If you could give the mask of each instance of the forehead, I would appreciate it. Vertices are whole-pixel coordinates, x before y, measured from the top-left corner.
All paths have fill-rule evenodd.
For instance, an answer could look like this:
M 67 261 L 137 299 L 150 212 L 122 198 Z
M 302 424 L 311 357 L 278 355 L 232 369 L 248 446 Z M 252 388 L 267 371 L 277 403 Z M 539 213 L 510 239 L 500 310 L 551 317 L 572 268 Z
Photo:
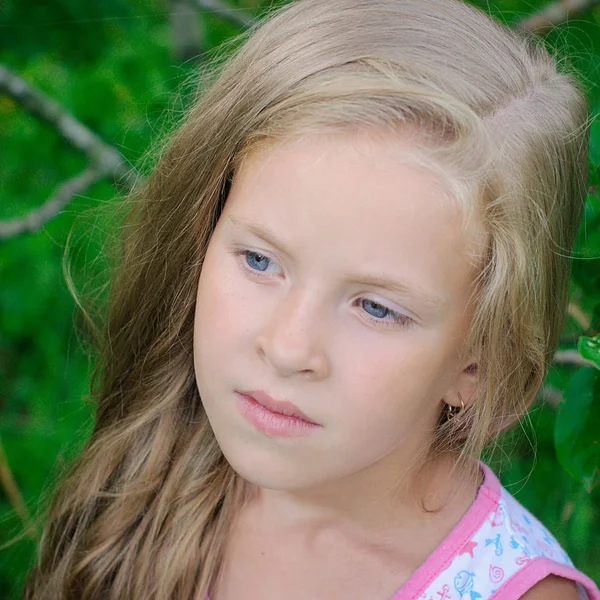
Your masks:
M 260 169 L 267 168 L 274 159 L 293 156 L 297 168 L 310 168 L 317 162 L 327 157 L 335 157 L 339 166 L 353 162 L 362 162 L 367 166 L 369 159 L 377 161 L 381 168 L 392 168 L 396 165 L 410 165 L 419 169 L 419 161 L 430 179 L 435 179 L 442 190 L 448 193 L 450 186 L 443 180 L 439 166 L 427 152 L 417 133 L 410 129 L 400 132 L 355 127 L 355 128 L 326 129 L 320 132 L 302 133 L 291 133 L 283 139 L 267 138 L 243 148 L 234 160 L 236 171 L 243 171 L 246 179 Z M 385 158 L 385 162 L 381 161 L 382 154 Z M 438 177 L 433 173 L 438 169 Z
M 336 272 L 353 268 L 368 269 L 397 275 L 439 296 L 447 296 L 465 285 L 471 275 L 467 255 L 470 241 L 463 236 L 461 211 L 450 195 L 450 190 L 438 176 L 410 162 L 411 140 L 354 134 L 312 135 L 265 147 L 246 156 L 236 174 L 224 211 L 247 222 L 266 226 L 311 264 Z
M 282 141 L 270 140 L 243 153 L 233 180 L 233 188 L 245 187 L 245 193 L 256 189 L 262 193 L 275 190 L 285 190 L 287 194 L 321 191 L 334 201 L 343 195 L 348 206 L 354 197 L 367 209 L 388 200 L 389 208 L 403 204 L 405 210 L 410 200 L 423 211 L 432 206 L 448 214 L 455 213 L 458 207 L 451 193 L 451 186 L 437 173 L 433 172 L 435 163 L 427 157 L 410 132 L 402 137 L 395 133 L 366 130 L 342 130 L 291 137 Z M 309 208 L 305 198 L 304 210 Z M 424 167 L 427 162 L 432 168 Z

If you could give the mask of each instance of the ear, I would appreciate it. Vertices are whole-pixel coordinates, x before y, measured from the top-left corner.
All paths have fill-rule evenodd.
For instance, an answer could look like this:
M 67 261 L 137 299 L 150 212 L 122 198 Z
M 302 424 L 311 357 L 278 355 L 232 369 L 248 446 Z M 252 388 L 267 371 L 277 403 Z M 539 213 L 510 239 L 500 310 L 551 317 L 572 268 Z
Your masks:
M 453 387 L 443 399 L 446 403 L 461 409 L 461 397 L 464 404 L 465 408 L 471 405 L 475 400 L 477 391 L 478 379 L 478 366 L 477 357 L 470 357 L 464 364 L 455 381 Z

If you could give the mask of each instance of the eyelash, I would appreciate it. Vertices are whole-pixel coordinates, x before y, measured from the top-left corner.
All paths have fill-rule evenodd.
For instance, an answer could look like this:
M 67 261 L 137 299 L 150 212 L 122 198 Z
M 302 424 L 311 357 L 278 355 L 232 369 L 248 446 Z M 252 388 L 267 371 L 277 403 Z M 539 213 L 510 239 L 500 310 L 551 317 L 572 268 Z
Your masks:
M 383 305 L 372 300 L 366 299 L 373 305 L 387 310 L 389 315 L 391 315 L 391 319 L 382 319 L 374 317 L 365 312 L 366 319 L 379 326 L 391 326 L 398 325 L 405 328 L 409 327 L 414 324 L 414 320 Z M 244 270 L 248 273 L 254 276 L 261 275 L 262 272 L 256 270 L 249 267 L 245 261 L 239 260 L 242 256 L 246 257 L 249 255 L 253 255 L 271 260 L 268 256 L 254 251 L 243 249 L 233 249 L 230 253 L 236 257 Z

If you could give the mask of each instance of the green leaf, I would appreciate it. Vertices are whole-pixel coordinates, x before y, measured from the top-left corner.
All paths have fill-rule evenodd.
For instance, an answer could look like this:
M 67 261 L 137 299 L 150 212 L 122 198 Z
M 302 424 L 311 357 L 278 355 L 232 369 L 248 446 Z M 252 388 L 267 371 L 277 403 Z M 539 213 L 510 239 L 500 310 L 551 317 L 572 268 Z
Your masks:
M 580 336 L 578 340 L 578 351 L 583 358 L 592 362 L 597 369 L 600 369 L 600 333 L 594 337 Z
M 584 484 L 589 493 L 600 481 L 600 404 L 600 373 L 594 369 L 584 367 L 577 370 L 569 381 L 564 393 L 564 400 L 560 403 L 554 430 L 554 441 L 558 459 L 565 470 L 573 477 Z

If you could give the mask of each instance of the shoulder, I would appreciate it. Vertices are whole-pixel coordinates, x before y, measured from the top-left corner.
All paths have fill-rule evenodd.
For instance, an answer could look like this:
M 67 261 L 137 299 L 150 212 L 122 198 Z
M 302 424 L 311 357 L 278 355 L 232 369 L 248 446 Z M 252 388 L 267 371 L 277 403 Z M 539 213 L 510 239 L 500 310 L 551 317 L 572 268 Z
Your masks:
M 520 598 L 520 600 L 579 600 L 579 595 L 575 581 L 554 575 L 549 575 L 537 583 L 524 594 Z

